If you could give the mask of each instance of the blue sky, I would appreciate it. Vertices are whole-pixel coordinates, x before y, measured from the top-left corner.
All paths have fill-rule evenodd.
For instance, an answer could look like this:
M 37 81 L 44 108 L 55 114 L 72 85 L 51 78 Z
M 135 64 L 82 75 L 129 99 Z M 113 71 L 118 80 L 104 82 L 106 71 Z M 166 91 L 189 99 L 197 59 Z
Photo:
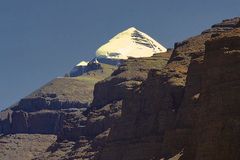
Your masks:
M 77 63 L 82 60 L 89 60 L 94 57 L 96 49 L 116 34 L 121 31 L 133 26 L 148 34 L 167 47 L 172 47 L 175 42 L 183 40 L 190 36 L 196 35 L 213 24 L 227 18 L 235 17 L 240 15 L 240 0 L 202 0 L 200 1 L 192 0 L 117 0 L 20 0 L 0 0 L 0 70 L 1 74 L 0 79 L 0 110 L 12 104 L 41 86 L 55 77 L 63 75 L 67 72 Z

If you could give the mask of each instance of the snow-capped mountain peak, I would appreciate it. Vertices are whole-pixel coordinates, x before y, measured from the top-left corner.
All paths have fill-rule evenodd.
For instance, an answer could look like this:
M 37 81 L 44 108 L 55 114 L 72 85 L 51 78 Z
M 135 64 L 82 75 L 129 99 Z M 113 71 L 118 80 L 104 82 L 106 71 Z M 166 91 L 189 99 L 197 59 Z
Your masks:
M 130 28 L 120 33 L 115 36 L 105 44 L 99 48 L 96 52 L 96 56 L 100 58 L 121 59 L 126 59 L 129 57 L 133 57 L 137 58 L 142 57 L 149 57 L 156 53 L 166 52 L 168 50 L 167 49 L 156 41 L 146 34 L 133 27 Z
M 153 54 L 158 53 L 165 52 L 168 50 L 152 38 L 146 34 L 133 27 L 130 28 L 120 33 L 115 36 L 105 44 L 99 48 L 96 52 L 96 57 L 92 60 L 90 62 L 82 61 L 73 68 L 70 72 L 70 76 L 72 77 L 79 76 L 85 73 L 86 72 L 101 68 L 101 64 L 100 63 L 108 64 L 117 66 L 120 65 L 123 59 L 128 59 L 129 57 L 133 57 L 137 58 L 142 57 L 151 57 Z

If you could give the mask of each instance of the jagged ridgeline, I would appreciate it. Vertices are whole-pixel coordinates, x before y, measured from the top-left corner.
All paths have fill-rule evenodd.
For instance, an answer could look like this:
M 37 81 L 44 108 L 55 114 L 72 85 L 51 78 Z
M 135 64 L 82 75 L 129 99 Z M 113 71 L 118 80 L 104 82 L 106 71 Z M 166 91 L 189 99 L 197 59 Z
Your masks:
M 227 160 L 240 160 L 240 107 L 240 28 L 240 18 L 236 17 L 214 25 L 200 34 L 180 42 L 176 43 L 173 50 L 168 50 L 144 33 L 132 27 L 118 34 L 96 51 L 96 57 L 89 61 L 83 61 L 78 64 L 64 77 L 56 78 L 47 84 L 0 113 L 0 131 L 3 135 L 0 139 L 0 159 L 10 159 L 61 160 L 70 159 L 93 160 Z
M 92 109 L 91 106 L 102 105 L 102 103 L 93 101 L 94 90 L 95 84 L 109 79 L 109 83 L 115 83 L 116 87 L 115 90 L 118 90 L 117 84 L 122 86 L 122 91 L 115 91 L 119 93 L 117 99 L 111 97 L 115 95 L 105 95 L 106 97 L 100 99 L 106 103 L 105 99 L 110 102 L 122 99 L 127 91 L 127 87 L 137 87 L 142 81 L 146 79 L 148 70 L 155 67 L 156 68 L 163 66 L 167 63 L 167 58 L 162 58 L 162 55 L 156 55 L 167 51 L 164 47 L 145 34 L 132 27 L 120 33 L 114 37 L 107 43 L 100 47 L 96 52 L 96 56 L 90 61 L 81 61 L 71 70 L 69 74 L 64 77 L 59 77 L 51 81 L 28 96 L 22 99 L 16 104 L 2 112 L 1 132 L 5 134 L 14 133 L 29 133 L 52 134 L 58 134 L 62 129 L 62 121 L 65 114 L 74 113 L 82 114 L 83 111 Z M 102 88 L 102 95 L 111 88 L 107 87 Z M 164 53 L 164 57 L 169 57 L 170 53 Z M 94 99 L 99 99 L 96 95 Z M 119 56 L 115 56 L 117 52 Z M 145 64 L 148 60 L 149 64 Z M 131 42 L 131 47 L 128 46 Z M 131 53 L 134 51 L 135 55 Z M 145 51 L 147 54 L 144 55 Z

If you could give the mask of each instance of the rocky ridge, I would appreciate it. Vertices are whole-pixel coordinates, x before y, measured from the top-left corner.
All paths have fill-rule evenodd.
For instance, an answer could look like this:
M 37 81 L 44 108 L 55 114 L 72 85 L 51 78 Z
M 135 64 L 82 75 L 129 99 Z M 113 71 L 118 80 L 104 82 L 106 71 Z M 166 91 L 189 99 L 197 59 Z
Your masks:
M 201 151 L 201 146 L 198 152 L 198 147 L 201 143 L 192 141 L 193 138 L 199 135 L 199 127 L 197 124 L 202 121 L 201 112 L 197 109 L 200 108 L 200 98 L 202 87 L 202 81 L 206 69 L 202 67 L 205 59 L 205 55 L 210 54 L 205 48 L 205 43 L 220 35 L 221 33 L 218 34 L 209 32 L 189 39 L 180 43 L 176 44 L 171 57 L 165 67 L 152 69 L 147 71 L 146 81 L 134 87 L 127 87 L 131 89 L 124 93 L 122 98 L 117 96 L 121 94 L 121 81 L 114 84 L 114 77 L 117 72 L 121 78 L 121 70 L 124 70 L 124 65 L 112 74 L 112 77 L 98 83 L 95 87 L 94 99 L 92 104 L 92 108 L 87 113 L 87 115 L 95 113 L 106 108 L 109 104 L 115 108 L 114 105 L 119 102 L 118 100 L 123 98 L 123 104 L 118 105 L 121 111 L 116 120 L 107 130 L 92 137 L 95 137 L 91 143 L 80 143 L 79 147 L 74 151 L 69 149 L 71 154 L 70 158 L 88 159 L 121 160 L 158 159 L 219 159 L 230 154 L 224 151 L 221 156 L 215 156 L 218 147 L 210 142 L 212 146 L 213 150 L 207 152 Z M 231 140 L 228 144 L 233 148 L 238 145 L 238 142 L 233 143 Z M 235 152 L 233 158 L 238 159 L 238 151 L 233 149 Z M 97 115 L 97 119 L 101 118 L 105 111 Z M 103 92 L 102 86 L 106 86 L 104 88 L 112 88 Z M 96 142 L 96 139 L 101 142 L 99 147 Z M 238 23 L 236 23 L 234 28 L 239 28 Z M 113 90 L 116 85 L 116 92 Z M 113 97 L 109 96 L 111 92 Z M 91 131 L 95 130 L 92 127 Z M 225 139 L 223 142 L 227 142 Z
M 153 70 L 149 72 L 148 78 L 143 84 L 140 89 L 133 91 L 123 103 L 122 116 L 110 133 L 109 140 L 101 155 L 101 159 L 107 160 L 113 159 L 117 160 L 160 159 L 170 159 L 181 152 L 182 155 L 180 159 L 186 160 L 199 159 L 209 160 L 230 159 L 239 159 L 239 150 L 238 152 L 239 141 L 236 135 L 239 130 L 239 120 L 235 114 L 239 114 L 238 107 L 238 93 L 237 89 L 239 86 L 238 66 L 239 56 L 239 37 L 238 30 L 233 28 L 239 28 L 239 17 L 232 20 L 235 24 L 230 33 L 228 27 L 225 31 L 223 35 L 221 33 L 224 29 L 225 23 L 231 20 L 223 21 L 221 32 L 217 34 L 211 32 L 202 34 L 177 44 L 167 65 L 160 71 Z M 226 106 L 228 106 L 229 112 L 226 113 Z M 226 91 L 229 95 L 225 96 Z M 224 86 L 228 88 L 223 89 Z
M 90 104 L 93 98 L 93 91 L 95 83 L 109 76 L 116 68 L 116 66 L 109 65 L 105 64 L 101 64 L 102 69 L 92 70 L 78 77 L 60 77 L 53 80 L 48 83 L 28 96 L 22 99 L 16 104 L 1 113 L 0 128 L 0 133 L 8 134 L 11 133 L 52 134 L 58 134 L 60 131 L 61 116 L 65 113 L 85 110 Z
M 77 159 L 95 159 L 99 156 L 100 152 L 104 147 L 109 133 L 112 127 L 118 120 L 121 116 L 122 112 L 122 100 L 126 98 L 128 92 L 141 85 L 142 81 L 144 81 L 147 77 L 147 73 L 150 68 L 149 63 L 153 67 L 160 69 L 165 66 L 171 53 L 160 53 L 151 58 L 141 59 L 131 58 L 122 63 L 124 64 L 112 73 L 111 77 L 99 82 L 95 86 L 96 94 L 98 95 L 100 92 L 105 97 L 103 102 L 96 97 L 89 109 L 84 112 L 72 113 L 65 114 L 65 118 L 63 118 L 62 131 L 58 137 L 59 141 L 52 146 L 56 153 L 51 153 L 45 154 L 37 158 L 42 159 L 64 159 L 68 158 Z M 60 150 L 65 147 L 62 146 L 68 146 L 69 142 L 65 141 L 73 141 L 79 145 L 75 149 L 77 150 L 72 150 L 68 147 L 64 148 L 69 151 L 64 154 L 59 154 Z M 112 88 L 112 90 L 108 90 L 107 91 L 108 87 L 104 87 L 101 89 L 96 89 L 97 86 L 105 85 L 105 83 L 110 87 L 111 85 L 119 88 L 121 86 L 121 90 L 114 92 Z M 112 92 L 115 97 L 109 96 L 108 92 Z M 142 74 L 135 74 L 131 75 L 131 73 L 141 73 Z M 138 82 L 133 81 L 134 79 L 138 79 Z

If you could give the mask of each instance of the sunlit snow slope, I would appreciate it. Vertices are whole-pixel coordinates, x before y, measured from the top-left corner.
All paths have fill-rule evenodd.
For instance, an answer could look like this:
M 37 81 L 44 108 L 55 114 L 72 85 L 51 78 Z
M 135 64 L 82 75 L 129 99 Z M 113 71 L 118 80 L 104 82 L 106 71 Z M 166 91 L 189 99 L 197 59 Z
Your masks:
M 136 57 L 134 58 L 143 57 L 149 57 L 153 55 L 155 53 L 165 52 L 168 50 L 160 44 L 149 36 L 133 27 L 130 28 L 118 34 L 114 37 L 108 42 L 99 48 L 96 52 L 96 56 L 100 58 L 121 59 L 126 59 L 129 57 Z

